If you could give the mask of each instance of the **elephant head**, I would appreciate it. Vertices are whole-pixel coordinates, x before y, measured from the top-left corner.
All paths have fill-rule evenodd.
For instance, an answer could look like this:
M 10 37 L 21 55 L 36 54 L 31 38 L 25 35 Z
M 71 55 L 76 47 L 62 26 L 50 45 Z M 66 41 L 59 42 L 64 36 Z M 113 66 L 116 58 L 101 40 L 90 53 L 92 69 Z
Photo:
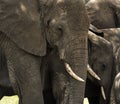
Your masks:
M 66 67 L 68 67 L 70 68 L 68 64 L 67 63 L 71 64 L 74 63 L 75 60 L 70 62 L 68 61 L 75 58 L 73 57 L 81 57 L 77 56 L 77 53 L 81 53 L 80 51 L 82 47 L 84 47 L 85 48 L 83 44 L 86 42 L 87 42 L 85 38 L 87 36 L 85 32 L 87 31 L 87 29 L 88 23 L 85 23 L 85 19 L 86 20 L 88 19 L 84 16 L 84 21 L 80 16 L 81 13 L 83 16 L 83 10 L 81 10 L 81 12 L 76 13 L 83 7 L 78 7 L 81 5 L 76 6 L 75 8 L 76 3 L 72 2 L 71 3 L 67 1 L 67 2 L 63 0 L 64 1 L 60 1 L 58 0 L 54 6 L 50 8 L 49 7 L 49 11 L 45 13 L 47 14 L 46 15 L 44 21 L 47 27 L 46 32 L 46 37 L 48 42 L 52 47 L 57 46 L 60 54 L 60 58 L 66 62 Z M 82 23 L 80 22 L 84 22 L 85 27 L 84 29 L 83 26 L 81 26 Z M 50 2 L 48 2 L 48 5 L 50 5 Z M 80 50 L 76 50 L 78 47 Z M 48 15 L 48 12 L 49 12 L 50 15 Z M 73 4 L 72 6 L 69 4 Z M 76 45 L 76 49 L 74 48 Z M 79 4 L 79 1 L 77 1 L 78 3 Z M 77 10 L 76 11 L 76 12 L 73 11 Z M 76 28 L 73 27 L 76 26 Z M 85 42 L 80 42 L 83 41 Z M 74 18 L 73 16 L 74 14 Z M 78 21 L 78 25 L 77 23 Z M 80 37 L 82 36 L 82 38 Z M 82 32 L 82 35 L 81 34 Z
M 67 69 L 72 69 L 75 74 L 76 72 L 76 77 L 72 78 L 70 75 L 69 79 L 70 83 L 68 90 L 69 90 L 69 98 L 68 100 L 69 104 L 73 104 L 73 103 L 77 104 L 83 102 L 85 83 L 81 82 L 78 81 L 80 76 L 81 77 L 85 80 L 86 80 L 87 58 L 87 35 L 89 24 L 87 14 L 82 0 L 33 0 L 24 0 L 20 1 L 10 0 L 11 1 L 6 0 L 2 0 L 1 2 L 0 0 L 0 8 L 2 12 L 0 12 L 0 30 L 5 33 L 6 33 L 9 38 L 13 41 L 21 48 L 26 51 L 32 54 L 40 56 L 44 56 L 46 53 L 46 48 L 48 44 L 52 47 L 57 47 L 58 49 L 61 60 L 64 60 Z M 77 80 L 73 79 L 76 78 Z

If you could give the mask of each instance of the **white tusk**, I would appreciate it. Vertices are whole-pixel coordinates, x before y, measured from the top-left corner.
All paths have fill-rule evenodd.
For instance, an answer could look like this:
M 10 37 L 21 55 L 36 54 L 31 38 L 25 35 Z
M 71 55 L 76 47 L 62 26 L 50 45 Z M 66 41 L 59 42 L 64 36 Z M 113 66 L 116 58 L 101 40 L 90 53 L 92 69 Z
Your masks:
M 65 63 L 66 71 L 75 79 L 81 82 L 85 82 L 85 81 L 74 73 L 71 68 L 69 64 Z
M 104 100 L 106 100 L 106 97 L 105 92 L 103 86 L 101 86 L 101 92 Z
M 101 80 L 99 76 L 93 71 L 89 64 L 87 66 L 87 70 L 92 76 L 98 80 Z

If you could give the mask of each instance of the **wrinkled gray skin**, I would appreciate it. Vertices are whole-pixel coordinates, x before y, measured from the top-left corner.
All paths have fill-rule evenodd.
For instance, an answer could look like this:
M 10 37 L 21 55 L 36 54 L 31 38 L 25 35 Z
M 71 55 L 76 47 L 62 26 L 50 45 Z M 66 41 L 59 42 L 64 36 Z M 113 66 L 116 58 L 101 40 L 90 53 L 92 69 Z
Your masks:
M 118 63 L 118 57 L 120 57 L 119 49 L 120 45 L 120 29 L 118 28 L 112 28 L 108 29 L 104 29 L 100 30 L 105 34 L 99 34 L 97 35 L 102 35 L 103 39 L 104 39 L 111 43 L 107 43 L 103 41 L 99 41 L 99 38 L 96 38 L 101 36 L 99 36 L 93 37 L 92 40 L 94 44 L 92 44 L 94 45 L 88 44 L 91 45 L 91 49 L 89 49 L 91 54 L 89 56 L 90 58 L 89 62 L 92 68 L 98 75 L 101 79 L 101 82 L 97 82 L 97 85 L 95 79 L 91 78 L 88 76 L 86 87 L 87 85 L 86 90 L 88 93 L 86 93 L 86 97 L 87 96 L 91 97 L 91 104 L 94 102 L 94 103 L 99 102 L 99 104 L 109 104 L 110 95 L 111 89 L 113 82 L 113 80 L 115 76 L 117 70 L 119 70 Z M 99 84 L 100 85 L 103 85 L 107 99 L 106 102 L 101 95 L 100 88 Z M 93 94 L 89 93 L 89 92 L 94 92 Z M 91 90 L 94 89 L 94 91 Z M 89 37 L 90 39 L 90 36 Z
M 0 32 L 0 51 L 3 51 L 6 58 L 9 72 L 10 80 L 15 92 L 17 93 L 20 99 L 20 104 L 44 104 L 42 92 L 42 86 L 41 81 L 40 68 L 42 60 L 42 57 L 46 55 L 47 45 L 49 44 L 51 48 L 57 47 L 59 54 L 63 61 L 68 63 L 76 74 L 86 80 L 87 56 L 87 33 L 89 25 L 88 20 L 83 1 L 81 0 L 73 0 L 75 1 L 67 0 L 24 0 L 20 1 L 10 0 L 1 0 L 0 3 Z M 62 96 L 65 96 L 65 100 L 61 100 L 63 101 L 57 104 L 74 104 L 72 103 L 78 104 L 82 104 L 84 96 L 85 82 L 80 82 L 74 79 L 69 75 L 68 78 L 69 82 L 69 86 L 65 86 L 65 91 Z M 67 96 L 65 95 L 67 90 Z
M 111 28 L 120 27 L 120 1 L 118 0 L 90 0 L 86 3 L 86 7 L 88 14 L 89 19 L 91 24 L 92 24 L 98 28 L 101 29 L 107 28 Z

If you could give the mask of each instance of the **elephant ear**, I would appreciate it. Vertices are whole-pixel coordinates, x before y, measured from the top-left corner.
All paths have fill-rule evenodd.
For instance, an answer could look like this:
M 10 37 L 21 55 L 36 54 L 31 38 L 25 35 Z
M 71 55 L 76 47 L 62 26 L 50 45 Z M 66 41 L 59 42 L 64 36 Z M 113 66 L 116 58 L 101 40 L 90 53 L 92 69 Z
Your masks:
M 43 35 L 42 36 L 40 21 L 41 23 L 40 19 L 39 6 L 37 0 L 0 0 L 0 31 L 4 32 L 9 38 L 21 48 L 30 53 L 33 54 L 37 55 L 42 56 L 46 54 L 46 41 Z

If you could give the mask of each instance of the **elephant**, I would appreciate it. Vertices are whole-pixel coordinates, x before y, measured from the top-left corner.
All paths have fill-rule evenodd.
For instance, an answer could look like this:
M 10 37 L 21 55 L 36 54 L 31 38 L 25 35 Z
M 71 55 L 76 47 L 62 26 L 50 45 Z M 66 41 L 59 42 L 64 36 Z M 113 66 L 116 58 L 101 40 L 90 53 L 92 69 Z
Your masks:
M 90 104 L 109 104 L 110 93 L 112 84 L 113 82 L 114 64 L 113 47 L 111 43 L 107 40 L 102 37 L 104 35 L 101 31 L 101 34 L 98 35 L 92 32 L 90 32 L 89 35 L 89 41 L 88 48 L 89 46 L 88 57 L 88 62 L 90 66 L 93 70 L 100 78 L 102 80 L 97 80 L 89 75 L 89 73 L 87 76 L 85 92 L 85 97 L 87 97 L 89 101 Z M 104 91 L 104 92 L 102 91 L 103 89 Z
M 40 72 L 41 67 L 42 59 L 47 53 L 47 47 L 49 46 L 53 49 L 57 47 L 60 59 L 64 61 L 65 67 L 69 74 L 68 78 L 69 82 L 69 86 L 67 85 L 65 86 L 65 90 L 63 94 L 66 97 L 58 104 L 74 104 L 72 103 L 78 104 L 83 102 L 85 86 L 85 82 L 87 74 L 87 48 L 88 30 L 89 26 L 89 22 L 87 14 L 83 0 L 44 0 L 0 0 L 0 49 L 4 54 L 6 59 L 10 80 L 12 86 L 14 91 L 19 97 L 19 104 L 44 104 L 43 96 L 43 92 L 42 78 Z
M 89 19 L 91 24 L 100 29 L 111 28 L 120 27 L 120 1 L 118 0 L 90 0 L 86 3 L 86 7 L 88 14 Z
M 88 63 L 89 61 L 90 66 L 93 70 L 100 78 L 101 80 L 99 81 L 92 77 L 88 74 L 87 77 L 85 93 L 85 97 L 88 97 L 90 104 L 109 104 L 110 98 L 110 94 L 113 83 L 116 73 L 118 73 L 120 70 L 120 51 L 120 28 L 101 29 L 99 29 L 96 28 L 92 25 L 90 25 L 89 38 L 90 42 L 89 43 L 89 51 L 88 53 L 89 59 Z M 103 92 L 101 93 L 102 90 L 104 90 L 104 94 Z M 103 87 L 103 88 L 101 87 L 102 85 Z

